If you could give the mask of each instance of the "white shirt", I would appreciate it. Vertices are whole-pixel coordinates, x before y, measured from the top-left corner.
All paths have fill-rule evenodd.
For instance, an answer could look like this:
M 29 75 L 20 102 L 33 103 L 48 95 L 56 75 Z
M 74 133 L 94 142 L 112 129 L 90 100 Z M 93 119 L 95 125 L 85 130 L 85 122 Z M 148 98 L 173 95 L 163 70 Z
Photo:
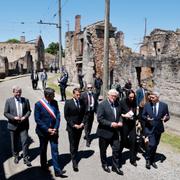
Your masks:
M 17 113 L 18 116 L 21 117 L 23 116 L 22 110 L 22 106 L 21 97 L 19 101 L 18 102 L 17 98 L 15 98 L 15 101 Z

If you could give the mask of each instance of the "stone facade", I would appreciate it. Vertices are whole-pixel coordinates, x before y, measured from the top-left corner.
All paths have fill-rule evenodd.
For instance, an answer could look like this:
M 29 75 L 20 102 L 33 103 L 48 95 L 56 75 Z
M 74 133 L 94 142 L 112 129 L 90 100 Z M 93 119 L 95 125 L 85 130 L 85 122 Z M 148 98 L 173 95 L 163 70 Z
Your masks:
M 79 15 L 75 17 L 75 31 L 67 32 L 66 35 L 65 61 L 65 67 L 69 73 L 69 77 L 71 82 L 77 82 L 77 75 L 80 70 L 84 76 L 84 81 L 87 83 L 93 83 L 93 77 L 98 73 L 102 78 L 103 72 L 103 67 L 104 45 L 104 21 L 100 21 L 90 25 L 86 27 L 81 32 L 80 21 L 80 17 Z M 125 50 L 124 43 L 124 36 L 123 32 L 116 32 L 116 28 L 109 24 L 109 35 L 110 39 L 109 46 L 109 62 L 110 76 L 110 80 L 113 81 L 114 72 L 114 68 L 116 64 L 116 60 L 119 53 L 117 50 L 117 46 L 123 46 Z
M 44 44 L 42 39 L 40 35 L 34 42 L 25 42 L 25 38 L 20 37 L 22 41 L 19 43 L 14 43 L 0 42 L 0 56 L 5 57 L 8 59 L 9 66 L 8 67 L 10 71 L 16 71 L 18 66 L 20 70 L 20 71 L 24 72 L 28 72 L 27 73 L 32 71 L 32 68 L 39 70 L 43 67 L 44 67 Z M 1 69 L 5 68 L 6 67 L 1 67 Z M 4 74 L 5 72 L 7 70 L 4 70 Z M 33 61 L 33 65 L 32 63 Z
M 180 52 L 180 30 L 178 29 L 177 28 L 176 32 L 172 31 L 158 29 L 154 29 L 150 34 L 149 36 L 145 36 L 144 39 L 143 44 L 140 48 L 140 54 L 147 56 L 155 56 L 163 54 L 169 54 L 167 55 L 174 54 L 179 54 Z
M 149 89 L 157 88 L 160 89 L 162 99 L 170 104 L 170 111 L 175 114 L 180 114 L 180 95 L 180 42 L 180 30 L 175 31 L 169 31 L 156 29 L 150 33 L 150 35 L 145 37 L 143 44 L 140 48 L 140 53 L 133 53 L 130 48 L 129 48 L 124 45 L 124 33 L 120 31 L 116 33 L 116 28 L 110 24 L 109 58 L 109 76 L 110 84 L 114 83 L 114 79 L 118 78 L 122 87 L 128 79 L 131 79 L 134 91 L 138 88 L 139 83 L 143 81 L 146 82 Z M 81 71 L 84 76 L 84 81 L 88 83 L 93 81 L 94 75 L 99 74 L 102 78 L 103 72 L 104 26 L 104 22 L 102 21 L 97 22 L 86 27 L 82 31 L 80 27 L 80 16 L 78 15 L 75 19 L 75 31 L 67 32 L 66 35 L 65 62 L 65 67 L 69 73 L 70 81 L 77 83 L 77 77 L 78 71 Z

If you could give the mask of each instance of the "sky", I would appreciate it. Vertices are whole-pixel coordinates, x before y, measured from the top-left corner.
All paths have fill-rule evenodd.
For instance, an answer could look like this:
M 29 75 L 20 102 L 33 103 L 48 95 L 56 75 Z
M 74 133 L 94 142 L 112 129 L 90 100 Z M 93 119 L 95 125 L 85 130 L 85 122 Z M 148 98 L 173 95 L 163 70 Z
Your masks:
M 141 43 L 143 39 L 145 26 L 145 17 L 147 20 L 147 36 L 156 28 L 176 31 L 177 28 L 180 28 L 180 0 L 110 0 L 110 21 L 114 27 L 117 27 L 117 31 L 123 31 L 125 36 L 125 45 L 129 47 L 134 51 L 139 52 L 139 43 Z M 58 28 L 54 25 L 48 25 L 38 24 L 39 21 L 50 23 L 58 23 L 58 0 L 0 0 L 0 42 L 3 42 L 13 38 L 20 40 L 20 36 L 25 36 L 27 41 L 35 39 L 41 34 L 46 49 L 51 42 L 58 42 Z M 69 23 L 69 30 L 74 31 L 75 15 L 81 15 L 81 29 L 98 21 L 104 20 L 105 14 L 105 0 L 61 0 L 62 12 L 61 22 L 62 26 L 62 44 L 64 49 L 65 43 L 65 33 L 68 29 L 68 21 Z

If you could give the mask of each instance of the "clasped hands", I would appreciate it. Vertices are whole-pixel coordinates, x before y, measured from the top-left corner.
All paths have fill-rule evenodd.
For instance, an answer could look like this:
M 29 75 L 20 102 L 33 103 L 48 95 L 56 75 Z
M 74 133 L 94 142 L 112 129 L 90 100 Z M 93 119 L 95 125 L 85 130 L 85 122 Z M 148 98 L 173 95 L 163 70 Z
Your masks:
M 50 135 L 54 135 L 57 134 L 57 130 L 52 128 L 50 128 L 49 127 L 48 132 Z
M 112 122 L 111 125 L 112 128 L 118 128 L 123 126 L 123 123 L 121 122 Z
M 24 115 L 23 117 L 15 116 L 14 119 L 19 123 L 20 123 L 25 120 L 25 119 Z
M 82 129 L 84 127 L 84 123 L 79 124 L 81 125 L 75 124 L 73 127 L 77 129 Z

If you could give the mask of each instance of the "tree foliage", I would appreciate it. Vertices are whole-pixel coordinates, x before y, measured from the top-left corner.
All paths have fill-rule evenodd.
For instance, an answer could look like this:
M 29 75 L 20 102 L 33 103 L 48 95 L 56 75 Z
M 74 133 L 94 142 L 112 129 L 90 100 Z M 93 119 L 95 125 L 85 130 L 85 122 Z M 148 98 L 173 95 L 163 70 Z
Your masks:
M 9 43 L 20 43 L 20 41 L 16 39 L 10 39 L 5 42 Z
M 51 43 L 47 46 L 49 47 L 45 49 L 45 52 L 49 53 L 53 55 L 57 55 L 59 50 L 59 43 L 51 42 L 53 43 Z M 62 47 L 61 48 L 62 52 L 61 50 L 62 54 L 62 57 L 64 57 L 64 53 Z
M 47 47 L 45 51 L 51 54 L 56 55 L 59 49 L 59 43 L 55 43 L 53 42 L 49 44 L 48 47 L 48 49 Z

